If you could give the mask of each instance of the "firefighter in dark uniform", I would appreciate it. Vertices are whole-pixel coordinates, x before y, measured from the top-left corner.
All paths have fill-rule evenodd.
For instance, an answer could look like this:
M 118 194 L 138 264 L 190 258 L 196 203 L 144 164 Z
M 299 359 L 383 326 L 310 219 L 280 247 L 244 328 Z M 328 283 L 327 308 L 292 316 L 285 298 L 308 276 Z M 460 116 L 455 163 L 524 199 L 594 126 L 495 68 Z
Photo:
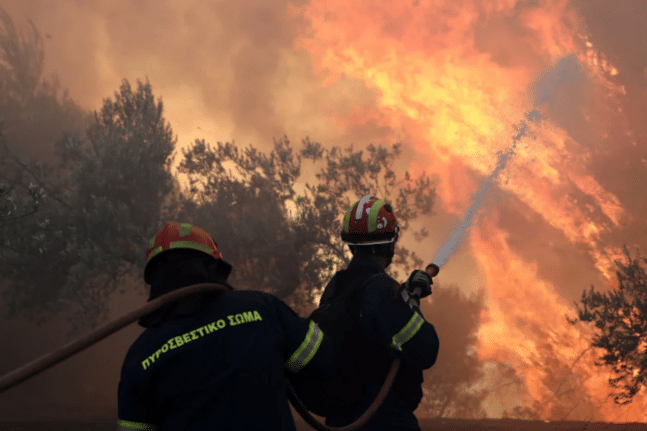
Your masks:
M 383 271 L 391 264 L 398 235 L 398 225 L 391 206 L 372 195 L 366 195 L 348 209 L 343 222 L 341 238 L 350 247 L 353 257 L 346 269 L 337 272 L 325 288 L 319 307 L 309 316 L 331 337 L 336 348 L 337 368 L 337 383 L 332 379 L 326 380 L 330 393 L 327 397 L 340 403 L 339 393 L 344 394 L 346 404 L 332 409 L 320 408 L 318 413 L 325 417 L 328 426 L 345 426 L 356 420 L 369 406 L 376 397 L 395 357 L 401 358 L 401 365 L 388 396 L 370 421 L 365 425 L 364 430 L 420 430 L 414 411 L 422 399 L 423 370 L 435 364 L 439 348 L 439 340 L 433 325 L 425 321 L 419 307 L 419 299 L 431 294 L 432 278 L 424 271 L 414 270 L 408 280 L 401 285 Z M 305 400 L 309 388 L 301 386 Z M 311 406 L 316 413 L 318 405 L 316 401 Z M 347 390 L 339 391 L 340 386 Z
M 203 293 L 184 298 L 141 319 L 138 324 L 147 328 L 128 350 L 122 369 L 118 393 L 119 430 L 296 430 L 295 424 L 288 404 L 283 376 L 324 376 L 333 372 L 332 343 L 314 322 L 300 317 L 279 299 L 269 294 L 255 291 L 233 291 L 226 281 L 232 267 L 224 261 L 213 240 L 204 230 L 186 223 L 169 222 L 151 241 L 146 256 L 145 280 L 151 287 L 149 301 L 171 291 L 193 284 L 211 282 L 225 285 L 229 290 Z

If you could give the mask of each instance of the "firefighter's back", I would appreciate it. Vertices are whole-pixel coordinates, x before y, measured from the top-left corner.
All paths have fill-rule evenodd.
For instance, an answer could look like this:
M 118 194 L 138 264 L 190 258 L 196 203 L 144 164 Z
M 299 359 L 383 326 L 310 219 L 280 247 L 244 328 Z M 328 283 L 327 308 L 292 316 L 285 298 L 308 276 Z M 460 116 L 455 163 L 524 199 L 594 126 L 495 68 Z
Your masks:
M 260 292 L 244 291 L 227 291 L 199 312 L 189 316 L 168 319 L 157 326 L 148 328 L 132 346 L 125 359 L 120 386 L 120 417 L 145 424 L 158 424 L 156 429 L 166 430 L 241 429 L 291 430 L 295 428 L 283 386 L 285 353 L 288 348 L 281 322 L 283 310 L 276 306 L 278 299 Z M 128 394 L 139 394 L 132 402 L 146 405 L 130 405 Z M 140 418 L 137 412 L 145 412 Z

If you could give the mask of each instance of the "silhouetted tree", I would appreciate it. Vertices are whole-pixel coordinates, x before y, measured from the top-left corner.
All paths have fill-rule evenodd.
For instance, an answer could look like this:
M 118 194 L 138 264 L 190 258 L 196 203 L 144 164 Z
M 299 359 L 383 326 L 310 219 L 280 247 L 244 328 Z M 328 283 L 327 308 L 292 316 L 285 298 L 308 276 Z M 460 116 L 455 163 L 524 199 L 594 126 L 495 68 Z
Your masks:
M 88 114 L 77 105 L 61 90 L 56 77 L 49 79 L 42 78 L 44 54 L 43 41 L 35 25 L 29 20 L 28 32 L 21 32 L 4 9 L 0 8 L 0 225 L 21 219 L 34 213 L 42 202 L 46 192 L 37 174 L 41 167 L 37 165 L 36 160 L 45 160 L 54 154 L 54 144 L 64 133 L 80 130 L 89 120 Z
M 615 261 L 616 267 L 617 286 L 606 292 L 599 292 L 593 285 L 588 292 L 584 290 L 581 300 L 582 305 L 578 305 L 578 318 L 570 322 L 574 323 L 578 321 L 594 323 L 596 332 L 592 342 L 593 347 L 603 349 L 604 353 L 595 364 L 599 366 L 611 367 L 613 375 L 609 380 L 610 386 L 620 390 L 614 393 L 614 401 L 621 405 L 630 403 L 635 395 L 643 388 L 647 374 L 647 276 L 646 267 L 647 261 L 638 251 L 635 260 L 625 246 L 626 264 L 619 260 Z
M 11 187 L 7 185 L 0 185 L 0 225 L 4 225 L 6 224 L 30 215 L 36 212 L 45 197 L 43 190 L 31 184 L 28 190 L 31 198 L 28 200 L 17 200 Z
M 215 148 L 199 139 L 185 154 L 178 171 L 189 176 L 191 183 L 181 215 L 206 228 L 221 244 L 226 257 L 235 263 L 234 280 L 249 288 L 271 291 L 281 298 L 289 297 L 294 305 L 311 302 L 338 265 L 348 262 L 350 255 L 339 238 L 343 215 L 352 202 L 367 193 L 376 193 L 380 198 L 392 201 L 405 236 L 413 234 L 406 230 L 410 222 L 420 215 L 431 213 L 435 191 L 431 179 L 425 174 L 413 181 L 407 172 L 399 182 L 391 164 L 400 155 L 400 146 L 396 144 L 389 149 L 371 144 L 368 148 L 368 157 L 364 158 L 363 151 L 354 151 L 352 147 L 324 149 L 320 144 L 304 138 L 299 153 L 295 154 L 289 141 L 286 137 L 275 142 L 274 149 L 267 155 L 251 147 L 241 150 L 232 143 L 218 143 Z M 316 175 L 317 185 L 306 184 L 300 193 L 295 186 L 302 170 L 302 159 L 310 160 L 314 166 L 323 165 Z M 399 246 L 393 268 L 409 268 L 422 266 L 422 262 L 413 252 Z M 296 208 L 294 214 L 288 213 L 288 202 Z M 421 239 L 428 234 L 424 231 L 417 233 Z
M 423 399 L 417 411 L 420 415 L 433 417 L 480 418 L 486 416 L 482 404 L 488 392 L 485 388 L 478 388 L 477 384 L 483 377 L 482 363 L 476 356 L 476 345 L 480 314 L 483 308 L 483 298 L 481 294 L 472 298 L 465 297 L 456 286 L 434 286 L 431 301 L 431 305 L 427 306 L 427 300 L 422 301 L 423 311 L 428 320 L 433 323 L 441 339 L 441 348 L 436 364 L 424 372 Z
M 113 99 L 106 99 L 84 136 L 66 135 L 56 144 L 58 160 L 49 162 L 33 161 L 26 163 L 14 155 L 18 173 L 35 179 L 47 192 L 48 197 L 36 213 L 18 223 L 11 223 L 0 226 L 3 243 L 0 248 L 0 276 L 10 281 L 2 292 L 9 316 L 21 313 L 41 321 L 65 305 L 75 306 L 77 310 L 70 315 L 70 320 L 94 324 L 105 312 L 107 298 L 127 276 L 143 266 L 143 256 L 148 240 L 156 230 L 161 207 L 172 186 L 172 177 L 168 170 L 175 142 L 171 129 L 163 116 L 162 101 L 155 101 L 150 84 L 139 82 L 136 91 L 125 80 Z
M 435 195 L 433 180 L 424 174 L 414 180 L 407 172 L 398 176 L 391 167 L 401 152 L 398 144 L 388 148 L 372 145 L 365 151 L 355 151 L 353 147 L 325 149 L 306 138 L 296 152 L 287 137 L 275 142 L 273 150 L 267 155 L 252 147 L 241 149 L 230 143 L 218 143 L 214 148 L 201 139 L 185 152 L 178 171 L 188 176 L 190 186 L 185 190 L 174 217 L 200 225 L 213 235 L 226 259 L 234 265 L 231 281 L 235 287 L 270 291 L 284 299 L 304 315 L 311 311 L 311 304 L 337 268 L 348 263 L 351 255 L 339 238 L 343 216 L 350 205 L 365 193 L 374 193 L 392 203 L 402 229 L 401 236 L 414 235 L 418 241 L 427 236 L 427 232 L 414 232 L 409 229 L 414 219 L 431 213 Z M 423 305 L 425 314 L 436 326 L 441 337 L 441 350 L 438 363 L 425 373 L 425 396 L 420 408 L 426 416 L 481 417 L 485 414 L 481 405 L 487 391 L 473 388 L 482 376 L 481 365 L 475 354 L 476 333 L 483 304 L 483 297 L 465 298 L 455 286 L 434 288 L 432 306 Z M 413 269 L 422 267 L 423 261 L 412 251 L 399 244 L 394 262 L 388 269 L 394 277 L 405 276 Z M 316 173 L 316 182 L 298 187 L 297 181 L 305 168 Z
M 49 78 L 43 78 L 44 60 L 45 56 L 43 42 L 39 31 L 30 20 L 27 32 L 17 28 L 10 16 L 0 7 L 0 117 L 3 121 L 2 129 L 12 153 L 23 160 L 33 156 L 40 160 L 46 160 L 54 156 L 54 143 L 60 139 L 65 132 L 70 133 L 82 132 L 90 124 L 91 114 L 77 105 L 61 87 L 56 76 Z M 8 166 L 2 166 L 0 181 L 8 177 Z

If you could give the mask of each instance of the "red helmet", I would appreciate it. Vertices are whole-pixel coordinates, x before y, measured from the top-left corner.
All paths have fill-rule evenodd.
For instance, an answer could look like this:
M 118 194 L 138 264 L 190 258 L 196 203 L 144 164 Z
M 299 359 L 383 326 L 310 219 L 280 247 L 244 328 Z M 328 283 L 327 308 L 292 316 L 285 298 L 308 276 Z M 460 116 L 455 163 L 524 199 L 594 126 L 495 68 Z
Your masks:
M 341 236 L 343 242 L 350 245 L 369 245 L 386 244 L 396 242 L 399 236 L 399 227 L 391 206 L 384 201 L 378 199 L 375 195 L 370 194 L 364 196 L 349 208 L 344 218 Z
M 164 228 L 157 233 L 150 241 L 146 254 L 145 278 L 147 279 L 151 261 L 157 256 L 168 250 L 179 249 L 191 249 L 200 251 L 211 256 L 215 259 L 222 259 L 222 255 L 217 248 L 217 246 L 209 234 L 199 227 L 186 223 L 180 223 L 172 221 L 167 223 Z

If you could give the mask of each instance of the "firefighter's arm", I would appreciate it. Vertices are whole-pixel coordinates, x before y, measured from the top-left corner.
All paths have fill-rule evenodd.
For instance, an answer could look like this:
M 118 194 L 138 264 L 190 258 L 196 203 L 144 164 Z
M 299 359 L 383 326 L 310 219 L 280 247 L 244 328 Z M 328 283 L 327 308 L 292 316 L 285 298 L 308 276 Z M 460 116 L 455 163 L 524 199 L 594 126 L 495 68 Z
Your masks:
M 299 316 L 281 300 L 274 298 L 276 308 L 280 324 L 285 335 L 284 352 L 286 369 L 290 374 L 301 373 L 323 375 L 330 375 L 334 374 L 333 345 L 329 337 L 325 336 L 323 332 L 314 321 Z
M 119 383 L 118 390 L 118 431 L 147 430 L 154 430 L 158 429 L 152 416 L 153 410 L 148 402 L 148 398 L 138 390 L 136 386 L 131 383 L 132 379 L 128 378 L 124 373 L 122 368 L 122 377 Z
M 439 348 L 439 340 L 434 326 L 425 320 L 418 306 L 412 306 L 404 300 L 399 283 L 393 284 L 383 281 L 365 288 L 362 300 L 362 309 L 361 320 L 365 330 L 373 339 L 389 346 L 390 352 L 395 356 L 399 356 L 411 366 L 416 368 L 427 369 L 435 363 Z

